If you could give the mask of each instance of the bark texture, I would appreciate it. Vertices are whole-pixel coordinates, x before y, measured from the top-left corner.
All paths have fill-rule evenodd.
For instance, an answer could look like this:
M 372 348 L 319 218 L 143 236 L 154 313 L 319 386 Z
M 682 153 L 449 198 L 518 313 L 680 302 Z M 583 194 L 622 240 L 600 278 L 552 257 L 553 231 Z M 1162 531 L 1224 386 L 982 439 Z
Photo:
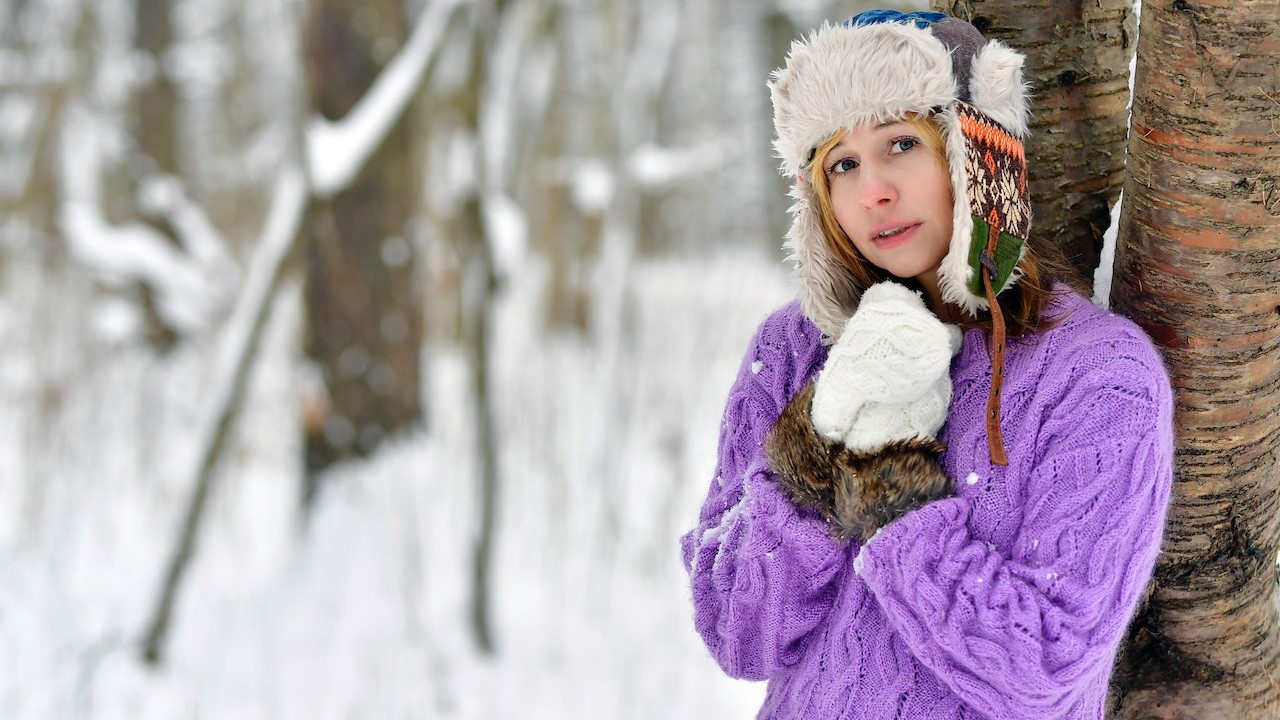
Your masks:
M 1280 186 L 1280 79 L 1275 58 L 1280 55 L 1280 0 L 1216 1 L 1148 0 L 1143 7 L 1125 202 L 1112 291 L 1113 306 L 1140 323 L 1164 349 L 1177 394 L 1178 445 L 1174 493 L 1164 547 L 1149 602 L 1131 626 L 1128 648 L 1113 680 L 1115 718 L 1280 718 L 1280 626 L 1277 615 L 1277 550 L 1280 546 Z
M 316 206 L 307 224 L 307 353 L 321 370 L 330 405 L 306 429 L 306 501 L 316 493 L 316 474 L 338 461 L 370 454 L 388 436 L 422 418 L 419 376 L 423 318 L 414 283 L 414 254 L 407 234 L 417 191 L 411 122 L 406 114 L 391 131 L 360 177 L 345 191 Z M 311 93 L 317 111 L 334 121 L 346 115 L 374 81 L 383 64 L 398 50 L 410 25 L 398 1 L 312 0 L 310 22 Z
M 1030 84 L 1032 113 L 1027 153 L 1034 160 L 1029 164 L 1033 213 L 1032 231 L 1053 241 L 1085 277 L 1091 277 L 1099 262 L 1103 235 L 1110 224 L 1110 208 L 1116 201 L 1123 183 L 1128 91 L 1128 65 L 1133 53 L 1134 21 L 1130 0 L 1023 0 L 1012 2 L 993 0 L 932 0 L 932 8 L 969 20 L 987 37 L 998 39 L 1028 55 L 1024 75 Z

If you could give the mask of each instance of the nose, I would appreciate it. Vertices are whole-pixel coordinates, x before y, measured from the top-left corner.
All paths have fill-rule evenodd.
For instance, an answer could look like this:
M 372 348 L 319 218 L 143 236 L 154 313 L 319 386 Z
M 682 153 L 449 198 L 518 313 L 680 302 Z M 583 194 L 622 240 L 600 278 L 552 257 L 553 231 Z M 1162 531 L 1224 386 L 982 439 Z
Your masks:
M 861 171 L 859 199 L 865 207 L 870 208 L 890 204 L 896 201 L 898 194 L 896 184 L 883 168 L 871 162 L 864 162 Z

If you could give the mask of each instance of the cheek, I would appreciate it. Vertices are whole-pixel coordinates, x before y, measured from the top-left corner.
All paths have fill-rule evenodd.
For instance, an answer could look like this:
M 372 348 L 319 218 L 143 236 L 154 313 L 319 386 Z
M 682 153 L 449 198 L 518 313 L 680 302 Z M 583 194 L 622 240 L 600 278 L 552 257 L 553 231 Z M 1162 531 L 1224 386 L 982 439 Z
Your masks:
M 857 203 L 848 198 L 846 193 L 836 188 L 832 188 L 832 193 L 831 197 L 833 213 L 837 222 L 847 235 L 853 240 L 856 247 L 861 251 L 863 248 L 857 239 L 863 234 L 861 230 L 865 224 L 865 220 L 859 211 Z
M 865 223 L 856 212 L 849 211 L 842 215 L 837 213 L 837 220 L 854 247 L 864 259 L 875 254 L 876 248 L 867 238 Z

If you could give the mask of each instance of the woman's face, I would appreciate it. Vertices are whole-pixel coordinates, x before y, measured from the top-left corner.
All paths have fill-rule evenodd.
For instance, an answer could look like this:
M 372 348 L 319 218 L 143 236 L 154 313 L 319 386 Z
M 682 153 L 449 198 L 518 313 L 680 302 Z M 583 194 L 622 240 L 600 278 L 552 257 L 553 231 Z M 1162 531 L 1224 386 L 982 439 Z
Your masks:
M 824 163 L 834 216 L 861 255 L 876 266 L 900 278 L 919 278 L 927 284 L 937 285 L 934 273 L 948 250 L 952 233 L 952 199 L 950 179 L 943 165 L 918 131 L 903 121 L 878 125 L 864 125 L 848 132 L 828 154 Z

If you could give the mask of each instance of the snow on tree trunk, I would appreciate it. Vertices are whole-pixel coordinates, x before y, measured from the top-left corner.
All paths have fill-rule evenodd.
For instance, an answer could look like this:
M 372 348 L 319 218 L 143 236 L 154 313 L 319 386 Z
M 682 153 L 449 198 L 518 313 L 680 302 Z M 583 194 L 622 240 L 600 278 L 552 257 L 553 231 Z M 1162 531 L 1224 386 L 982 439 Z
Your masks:
M 1253 0 L 1231 3 L 1149 0 L 1143 5 L 1125 197 L 1112 289 L 1113 307 L 1138 321 L 1162 347 L 1177 391 L 1177 443 L 1175 493 L 1150 601 L 1131 627 L 1129 649 L 1114 678 L 1116 718 L 1247 718 L 1280 716 L 1280 618 L 1277 614 L 1277 551 L 1280 543 L 1280 301 L 1280 73 L 1275 59 L 1280 55 L 1280 0 Z

